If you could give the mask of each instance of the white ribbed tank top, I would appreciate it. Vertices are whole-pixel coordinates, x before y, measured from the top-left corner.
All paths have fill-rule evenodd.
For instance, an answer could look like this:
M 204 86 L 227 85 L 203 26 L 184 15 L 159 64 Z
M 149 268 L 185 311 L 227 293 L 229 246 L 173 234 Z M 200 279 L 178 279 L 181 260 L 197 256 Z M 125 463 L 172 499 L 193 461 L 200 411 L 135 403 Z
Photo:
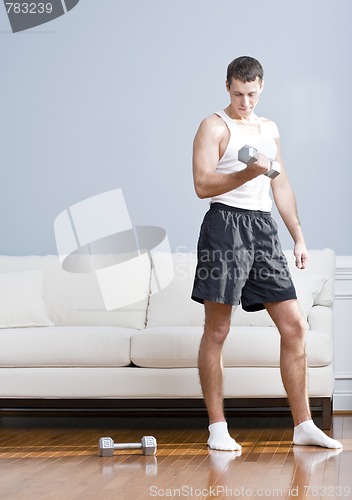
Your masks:
M 271 159 L 275 160 L 277 152 L 277 146 L 274 135 L 272 135 L 274 130 L 278 138 L 279 134 L 277 127 L 268 127 L 268 130 L 263 130 L 263 126 L 260 126 L 258 134 L 248 132 L 243 126 L 232 119 L 223 111 L 220 111 L 215 113 L 222 118 L 230 131 L 230 137 L 228 145 L 216 168 L 216 172 L 227 174 L 233 172 L 239 171 L 247 167 L 242 162 L 238 161 L 238 150 L 246 144 L 254 147 Z M 251 210 L 257 210 L 270 212 L 272 207 L 272 200 L 270 194 L 270 178 L 264 175 L 259 176 L 247 182 L 241 186 L 233 190 L 211 198 L 211 203 L 218 202 L 235 207 Z

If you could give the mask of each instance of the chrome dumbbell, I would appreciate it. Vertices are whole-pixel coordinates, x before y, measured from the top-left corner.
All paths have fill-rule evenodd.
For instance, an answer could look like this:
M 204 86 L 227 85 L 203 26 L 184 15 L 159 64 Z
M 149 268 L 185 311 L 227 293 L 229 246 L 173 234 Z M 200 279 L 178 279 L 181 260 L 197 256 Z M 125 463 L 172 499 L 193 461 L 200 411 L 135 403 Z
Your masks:
M 258 160 L 259 153 L 257 149 L 248 145 L 244 145 L 238 152 L 238 160 L 246 164 L 246 165 L 250 165 L 254 163 Z M 269 171 L 264 174 L 272 179 L 276 178 L 280 173 L 280 164 L 278 161 L 270 160 L 270 167 Z
M 156 439 L 152 436 L 143 436 L 140 442 L 136 443 L 114 443 L 113 439 L 109 437 L 101 437 L 99 440 L 99 452 L 100 456 L 104 457 L 113 456 L 114 450 L 133 449 L 141 449 L 144 455 L 155 455 L 157 448 L 157 443 Z

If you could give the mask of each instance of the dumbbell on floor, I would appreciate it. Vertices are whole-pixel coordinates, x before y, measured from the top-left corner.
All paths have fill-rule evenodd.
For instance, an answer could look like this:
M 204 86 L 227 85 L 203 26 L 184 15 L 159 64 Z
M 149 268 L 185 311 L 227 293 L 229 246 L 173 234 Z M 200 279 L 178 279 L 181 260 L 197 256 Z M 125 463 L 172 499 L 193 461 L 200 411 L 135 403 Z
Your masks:
M 143 436 L 140 442 L 136 443 L 114 443 L 113 439 L 109 437 L 101 437 L 99 440 L 99 452 L 100 456 L 104 457 L 113 456 L 114 450 L 129 449 L 141 449 L 144 455 L 156 455 L 157 443 L 156 439 L 152 436 Z
M 258 159 L 259 153 L 257 149 L 248 145 L 244 145 L 238 152 L 238 160 L 248 165 L 254 164 Z M 276 161 L 270 160 L 270 167 L 269 171 L 264 174 L 272 179 L 276 178 L 280 173 L 280 163 Z

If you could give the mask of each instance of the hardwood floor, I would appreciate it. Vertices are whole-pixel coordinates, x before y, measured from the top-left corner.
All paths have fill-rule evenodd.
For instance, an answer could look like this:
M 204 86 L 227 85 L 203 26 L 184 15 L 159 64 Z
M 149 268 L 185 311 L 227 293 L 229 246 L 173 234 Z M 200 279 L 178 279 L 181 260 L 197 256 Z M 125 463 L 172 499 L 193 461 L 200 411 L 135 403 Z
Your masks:
M 291 442 L 292 436 L 291 419 L 287 417 L 229 417 L 230 432 L 243 447 L 243 452 L 223 452 L 208 450 L 205 444 L 207 437 L 207 421 L 205 417 L 153 417 L 73 416 L 13 414 L 0 417 L 0 500 L 89 500 L 175 498 L 256 498 L 352 499 L 352 415 L 340 415 L 333 418 L 334 429 L 330 434 L 344 443 L 342 452 L 313 447 L 294 447 Z M 139 450 L 116 451 L 113 457 L 101 458 L 98 454 L 98 439 L 102 436 L 110 436 L 117 442 L 139 441 L 143 435 L 154 435 L 158 442 L 157 456 L 143 456 Z

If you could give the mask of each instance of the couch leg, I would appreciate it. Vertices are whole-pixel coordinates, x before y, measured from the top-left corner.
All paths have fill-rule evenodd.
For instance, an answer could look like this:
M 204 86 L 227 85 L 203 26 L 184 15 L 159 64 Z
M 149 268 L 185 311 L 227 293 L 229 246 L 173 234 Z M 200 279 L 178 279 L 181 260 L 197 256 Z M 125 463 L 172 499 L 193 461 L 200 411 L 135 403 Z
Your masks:
M 333 399 L 328 397 L 324 398 L 322 398 L 322 429 L 325 430 L 331 430 L 332 426 L 332 409 Z

